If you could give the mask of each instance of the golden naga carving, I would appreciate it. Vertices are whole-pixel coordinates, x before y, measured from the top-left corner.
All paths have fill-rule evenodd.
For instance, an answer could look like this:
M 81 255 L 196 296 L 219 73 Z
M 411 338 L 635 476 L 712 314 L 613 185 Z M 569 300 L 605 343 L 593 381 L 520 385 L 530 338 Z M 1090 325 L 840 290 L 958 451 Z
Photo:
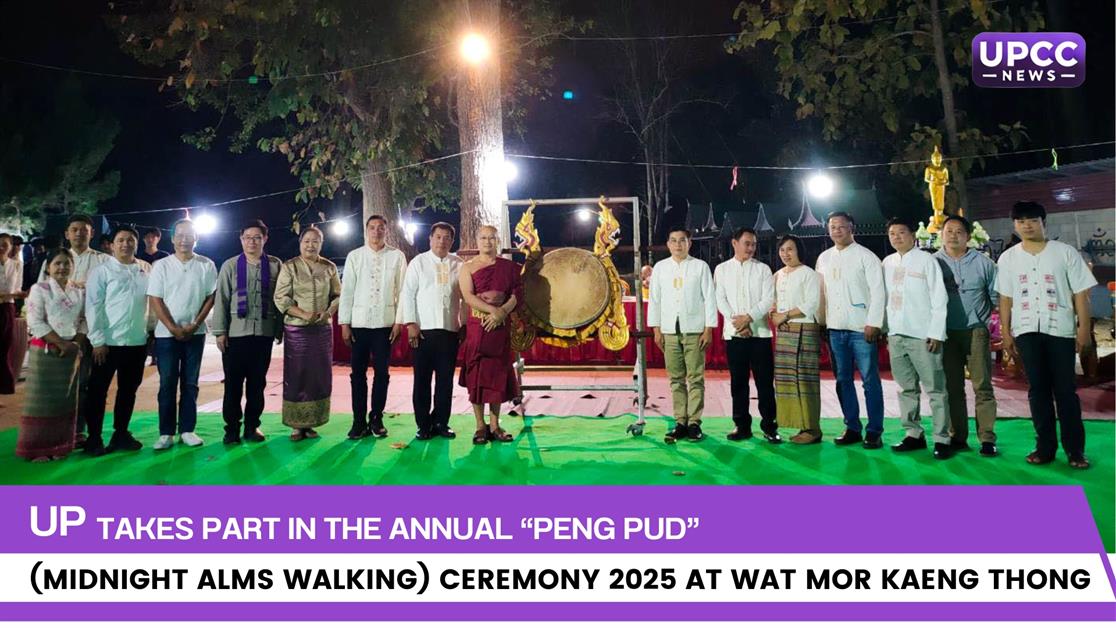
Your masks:
M 927 231 L 932 234 L 940 231 L 945 219 L 945 189 L 950 183 L 948 170 L 942 163 L 943 157 L 938 146 L 935 147 L 931 157 L 931 165 L 926 167 L 924 171 L 924 181 L 928 184 L 933 212 Z
M 512 346 L 519 351 L 527 350 L 536 338 L 552 346 L 572 347 L 597 338 L 605 348 L 616 351 L 624 348 L 629 343 L 629 329 L 623 307 L 621 279 L 609 255 L 617 245 L 620 225 L 602 196 L 599 202 L 598 223 L 592 252 L 577 248 L 561 248 L 542 254 L 539 236 L 534 224 L 533 201 L 515 228 L 516 246 L 527 258 L 523 268 L 524 307 L 519 310 L 519 320 L 512 330 Z

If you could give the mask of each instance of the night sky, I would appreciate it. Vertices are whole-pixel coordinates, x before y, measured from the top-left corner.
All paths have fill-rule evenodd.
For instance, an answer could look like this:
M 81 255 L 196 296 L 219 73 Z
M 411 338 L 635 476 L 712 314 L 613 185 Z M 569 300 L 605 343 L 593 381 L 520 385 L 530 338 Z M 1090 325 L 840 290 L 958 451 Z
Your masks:
M 170 107 L 172 97 L 157 92 L 155 82 L 82 76 L 87 96 L 96 106 L 116 116 L 123 128 L 104 167 L 121 171 L 119 195 L 104 204 L 102 212 L 111 213 L 210 203 L 301 186 L 282 157 L 253 151 L 235 155 L 219 148 L 204 153 L 180 141 L 182 134 L 202 126 L 208 116 Z M 1021 120 L 1029 129 L 1031 143 L 1023 148 L 1112 140 L 1114 133 L 1113 2 L 1092 0 L 1067 0 L 1047 3 L 1048 29 L 1080 32 L 1088 43 L 1087 82 L 1076 90 L 967 90 L 957 105 L 978 120 Z M 759 82 L 771 65 L 758 55 L 732 56 L 723 53 L 721 39 L 709 38 L 689 43 L 684 79 L 707 93 L 726 96 L 728 108 L 696 107 L 684 113 L 675 125 L 679 139 L 670 160 L 685 163 L 771 163 L 781 141 L 777 136 L 760 143 L 743 131 L 773 115 L 782 101 Z M 638 160 L 638 150 L 619 127 L 604 118 L 602 98 L 611 92 L 605 60 L 616 51 L 612 42 L 558 41 L 551 48 L 556 61 L 553 100 L 529 103 L 525 134 L 506 133 L 507 152 L 623 160 Z M 156 71 L 141 65 L 120 51 L 102 16 L 106 9 L 103 1 L 4 1 L 0 31 L 0 57 L 113 73 L 151 75 Z M 519 160 L 521 177 L 509 187 L 511 198 L 616 195 L 633 195 L 642 190 L 642 168 Z M 797 175 L 746 175 L 746 191 L 728 192 L 728 171 L 680 169 L 672 173 L 672 205 L 740 202 L 747 195 L 780 199 L 797 189 Z M 260 217 L 273 226 L 271 253 L 285 258 L 297 253 L 289 227 L 291 213 L 302 207 L 289 195 L 232 206 L 239 218 Z M 655 34 L 728 32 L 738 28 L 731 18 L 735 0 L 691 0 L 684 5 L 692 12 L 685 20 L 660 25 Z M 41 98 L 69 74 L 0 61 L 0 80 L 32 98 Z M 199 251 L 219 261 L 237 251 L 235 235 L 219 232 L 200 243 Z M 1048 165 L 1049 155 L 1010 157 L 990 163 L 988 174 Z M 601 2 L 567 0 L 563 8 L 578 18 L 596 18 Z M 122 216 L 141 225 L 168 226 L 181 212 Z M 327 255 L 340 258 L 361 240 L 356 232 L 343 243 L 327 236 Z M 1112 154 L 1109 146 L 1098 152 L 1070 152 L 1060 156 L 1065 163 Z M 359 212 L 359 198 L 346 197 L 333 203 L 320 201 L 316 209 L 340 210 L 347 204 Z M 858 174 L 857 186 L 868 187 L 878 177 L 890 176 L 885 168 Z M 426 224 L 447 216 L 426 214 L 417 219 Z M 576 93 L 574 101 L 561 100 L 560 93 L 568 88 Z

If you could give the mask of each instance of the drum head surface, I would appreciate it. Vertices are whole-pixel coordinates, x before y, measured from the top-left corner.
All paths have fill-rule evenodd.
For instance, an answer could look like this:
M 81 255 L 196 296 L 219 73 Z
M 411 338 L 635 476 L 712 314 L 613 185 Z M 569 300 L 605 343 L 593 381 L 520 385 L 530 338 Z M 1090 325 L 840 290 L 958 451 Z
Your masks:
M 609 278 L 603 263 L 589 251 L 572 248 L 562 248 L 546 253 L 538 266 L 528 272 L 524 278 L 524 290 L 526 305 L 538 319 L 549 322 L 551 326 L 561 329 L 575 329 L 593 322 L 604 312 L 609 300 Z

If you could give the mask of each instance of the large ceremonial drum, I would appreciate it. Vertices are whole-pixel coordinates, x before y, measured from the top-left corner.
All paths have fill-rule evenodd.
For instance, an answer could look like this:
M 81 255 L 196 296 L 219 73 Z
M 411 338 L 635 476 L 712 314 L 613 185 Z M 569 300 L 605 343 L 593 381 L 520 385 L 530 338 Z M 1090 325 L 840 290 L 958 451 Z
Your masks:
M 546 253 L 538 263 L 529 266 L 523 278 L 523 287 L 526 306 L 538 320 L 547 322 L 555 329 L 576 329 L 594 322 L 602 315 L 610 300 L 610 284 L 608 272 L 600 258 L 587 250 L 572 248 L 561 248 Z

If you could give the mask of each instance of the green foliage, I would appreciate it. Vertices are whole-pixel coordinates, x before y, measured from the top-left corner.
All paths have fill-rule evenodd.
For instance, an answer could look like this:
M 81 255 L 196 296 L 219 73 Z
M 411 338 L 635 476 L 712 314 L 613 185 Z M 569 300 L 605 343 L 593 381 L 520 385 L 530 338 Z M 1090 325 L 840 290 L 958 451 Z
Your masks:
M 408 206 L 413 198 L 423 195 L 432 207 L 448 210 L 456 201 L 459 163 L 449 160 L 414 168 L 398 168 L 459 149 L 452 123 L 452 85 L 460 69 L 454 44 L 460 35 L 459 3 L 452 0 L 413 0 L 406 2 L 331 0 L 273 0 L 265 3 L 242 0 L 173 0 L 148 10 L 127 8 L 110 19 L 125 52 L 168 73 L 160 89 L 172 90 L 183 105 L 193 110 L 211 110 L 217 121 L 183 137 L 186 143 L 207 150 L 225 137 L 233 153 L 252 148 L 282 156 L 307 188 L 296 195 L 299 201 L 331 196 L 344 181 L 359 187 L 362 173 L 384 172 L 398 202 Z M 524 99 L 545 97 L 550 63 L 541 46 L 572 25 L 560 19 L 549 0 L 526 0 L 505 3 L 502 61 L 512 127 L 523 115 L 514 104 Z
M 0 88 L 0 106 L 7 114 L 0 118 L 0 221 L 10 227 L 35 230 L 42 227 L 46 213 L 95 213 L 100 203 L 116 196 L 120 176 L 118 171 L 101 172 L 103 162 L 112 149 L 120 127 L 116 120 L 92 108 L 84 98 L 80 82 L 73 78 L 62 81 L 49 95 L 49 105 L 41 106 L 28 94 L 14 94 L 10 86 Z
M 941 96 L 931 34 L 930 5 L 923 0 L 769 0 L 765 2 L 741 2 L 733 16 L 741 25 L 741 33 L 725 45 L 729 52 L 744 54 L 754 50 L 775 60 L 777 93 L 795 104 L 797 120 L 818 119 L 820 134 L 825 141 L 859 152 L 876 145 L 890 158 L 926 160 L 936 142 L 941 144 L 942 126 Z M 961 93 L 969 84 L 969 44 L 979 32 L 1042 30 L 1042 15 L 1033 2 L 990 3 L 985 0 L 941 0 L 940 16 L 953 93 Z M 964 112 L 956 109 L 961 121 L 960 154 L 988 154 L 1016 146 L 1027 137 L 1021 123 L 1005 121 L 990 130 L 965 125 Z M 921 172 L 922 165 L 893 168 L 898 173 Z M 961 168 L 967 172 L 974 164 L 963 159 Z

